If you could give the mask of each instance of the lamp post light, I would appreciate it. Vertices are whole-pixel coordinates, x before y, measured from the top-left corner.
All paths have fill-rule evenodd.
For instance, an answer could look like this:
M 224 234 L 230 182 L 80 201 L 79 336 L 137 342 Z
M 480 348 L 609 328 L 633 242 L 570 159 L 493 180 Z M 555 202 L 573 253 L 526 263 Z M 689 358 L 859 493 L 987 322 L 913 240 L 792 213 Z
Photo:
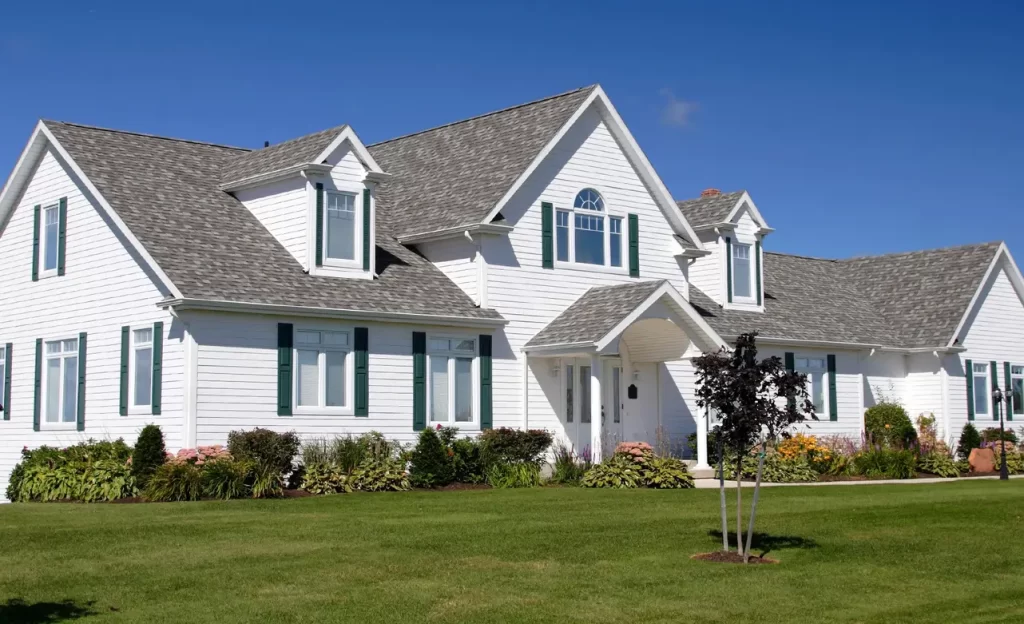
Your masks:
M 993 405 L 998 414 L 1000 422 L 1000 439 L 999 441 L 1001 452 L 1000 480 L 1008 480 L 1008 468 L 1006 460 L 1006 453 L 1004 441 L 1004 419 L 1003 410 L 999 409 L 1004 397 L 1002 391 L 997 387 L 993 389 L 992 395 Z M 1012 402 L 1012 394 L 1008 393 L 1005 398 L 1008 404 Z

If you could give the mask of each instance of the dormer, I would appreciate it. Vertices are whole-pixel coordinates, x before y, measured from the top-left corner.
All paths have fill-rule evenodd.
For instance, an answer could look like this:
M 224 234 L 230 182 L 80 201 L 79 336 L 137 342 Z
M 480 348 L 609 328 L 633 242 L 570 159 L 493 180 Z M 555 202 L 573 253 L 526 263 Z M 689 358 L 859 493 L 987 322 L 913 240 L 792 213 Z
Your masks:
M 692 226 L 705 249 L 703 254 L 690 253 L 693 259 L 689 274 L 691 283 L 726 309 L 764 312 L 763 238 L 772 231 L 746 191 L 723 193 L 717 189 L 707 189 L 696 199 L 677 202 L 678 206 Z M 684 247 L 679 255 L 688 257 Z
M 377 164 L 350 126 L 343 125 L 247 153 L 228 162 L 223 171 L 221 189 L 232 194 L 249 209 L 292 256 L 312 275 L 372 279 L 375 274 L 375 226 L 377 186 L 388 177 Z

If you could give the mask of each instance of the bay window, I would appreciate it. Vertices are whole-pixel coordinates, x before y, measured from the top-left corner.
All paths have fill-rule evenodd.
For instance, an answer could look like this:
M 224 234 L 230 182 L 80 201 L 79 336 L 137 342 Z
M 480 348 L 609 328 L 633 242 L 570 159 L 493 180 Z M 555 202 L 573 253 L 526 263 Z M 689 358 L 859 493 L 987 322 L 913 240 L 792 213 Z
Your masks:
M 430 422 L 451 425 L 465 425 L 475 422 L 474 397 L 474 361 L 476 357 L 476 340 L 469 339 L 431 336 L 428 341 L 427 358 L 427 368 L 429 376 L 427 387 Z
M 67 423 L 75 423 L 77 419 L 78 381 L 78 338 L 45 342 L 45 363 L 42 379 L 45 422 L 53 424 Z
M 556 258 L 560 262 L 617 267 L 622 267 L 623 246 L 622 225 L 622 217 L 608 214 L 603 197 L 596 190 L 588 188 L 582 190 L 576 195 L 572 209 L 559 208 L 556 212 L 556 234 L 555 238 Z
M 297 410 L 311 412 L 339 412 L 351 409 L 350 396 L 351 344 L 349 331 L 300 330 L 295 331 L 295 392 Z

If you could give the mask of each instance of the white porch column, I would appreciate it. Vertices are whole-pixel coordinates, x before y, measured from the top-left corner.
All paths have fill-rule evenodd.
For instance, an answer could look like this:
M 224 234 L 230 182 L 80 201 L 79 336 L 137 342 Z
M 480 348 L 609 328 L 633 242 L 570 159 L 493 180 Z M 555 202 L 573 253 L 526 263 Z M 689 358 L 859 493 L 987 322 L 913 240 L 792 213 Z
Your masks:
M 708 462 L 707 436 L 708 432 L 708 418 L 707 413 L 697 416 L 697 429 L 696 433 L 697 437 L 697 462 L 693 470 L 705 470 L 711 468 Z
M 591 455 L 593 463 L 598 463 L 602 461 L 603 441 L 602 410 L 602 390 L 601 386 L 602 374 L 602 361 L 596 353 L 591 356 L 590 406 L 591 412 Z

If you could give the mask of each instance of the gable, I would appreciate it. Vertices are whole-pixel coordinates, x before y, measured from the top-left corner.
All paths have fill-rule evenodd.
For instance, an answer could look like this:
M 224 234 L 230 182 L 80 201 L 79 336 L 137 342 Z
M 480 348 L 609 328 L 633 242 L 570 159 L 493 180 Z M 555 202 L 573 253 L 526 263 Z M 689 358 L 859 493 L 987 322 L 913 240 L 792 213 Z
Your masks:
M 965 318 L 963 329 L 960 332 L 961 344 L 968 349 L 967 357 L 973 356 L 1024 364 L 1024 305 L 1005 265 L 997 267 L 981 287 L 975 305 Z

